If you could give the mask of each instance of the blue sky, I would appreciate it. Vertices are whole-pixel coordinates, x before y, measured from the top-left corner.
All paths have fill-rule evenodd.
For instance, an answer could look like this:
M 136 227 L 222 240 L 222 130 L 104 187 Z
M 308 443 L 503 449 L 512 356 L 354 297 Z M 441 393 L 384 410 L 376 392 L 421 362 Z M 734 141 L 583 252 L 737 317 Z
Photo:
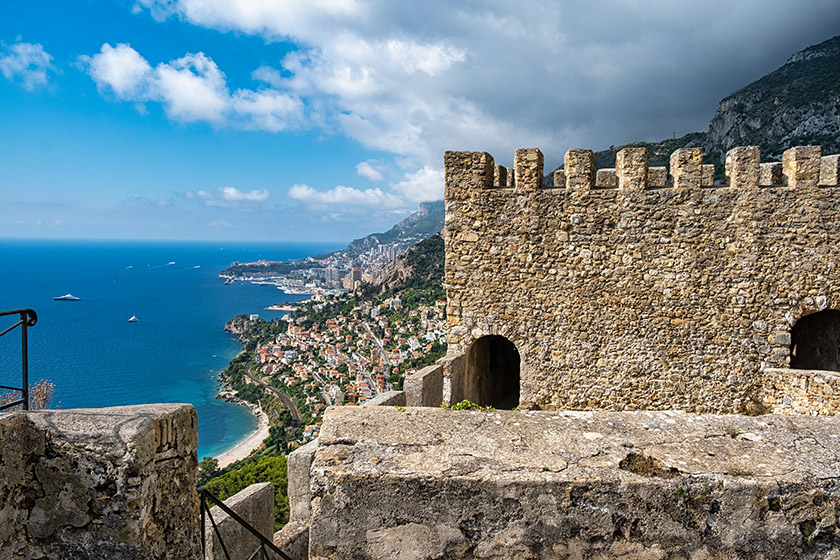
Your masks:
M 4 0 L 0 5 L 0 237 L 112 238 L 307 241 L 344 241 L 390 227 L 425 201 L 443 197 L 442 152 L 447 149 L 488 150 L 499 162 L 510 166 L 515 148 L 538 146 L 545 152 L 547 169 L 560 164 L 567 148 L 598 149 L 639 139 L 653 140 L 706 129 L 719 99 L 781 65 L 794 52 L 840 33 L 840 13 L 835 0 L 682 2 L 674 0 L 582 2 L 532 0 L 525 4 L 505 0 L 460 2 L 371 0 L 102 0 L 56 1 Z

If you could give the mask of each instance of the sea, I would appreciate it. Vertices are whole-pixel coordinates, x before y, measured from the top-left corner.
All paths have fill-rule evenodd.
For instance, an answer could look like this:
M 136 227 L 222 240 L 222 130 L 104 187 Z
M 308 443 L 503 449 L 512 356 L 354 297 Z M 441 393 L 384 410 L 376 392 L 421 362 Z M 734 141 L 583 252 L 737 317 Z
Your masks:
M 257 419 L 248 408 L 216 398 L 219 388 L 218 375 L 242 349 L 242 345 L 222 327 L 239 313 L 256 314 L 269 321 L 286 313 L 265 310 L 268 305 L 301 300 L 308 296 L 287 295 L 275 287 L 246 283 L 224 284 L 218 273 L 234 261 L 287 260 L 322 254 L 341 248 L 339 243 L 271 243 L 38 240 L 0 239 L 0 311 L 31 307 L 38 315 L 37 324 L 28 330 L 28 358 L 30 385 L 44 378 L 56 386 L 50 408 L 66 409 L 152 403 L 180 402 L 194 404 L 198 415 L 198 458 L 217 455 L 233 447 L 257 428 Z M 19 327 L 0 338 L 0 385 L 20 386 L 21 340 Z M 0 332 L 15 322 L 16 317 L 0 317 Z M 56 301 L 52 298 L 70 293 L 81 301 Z

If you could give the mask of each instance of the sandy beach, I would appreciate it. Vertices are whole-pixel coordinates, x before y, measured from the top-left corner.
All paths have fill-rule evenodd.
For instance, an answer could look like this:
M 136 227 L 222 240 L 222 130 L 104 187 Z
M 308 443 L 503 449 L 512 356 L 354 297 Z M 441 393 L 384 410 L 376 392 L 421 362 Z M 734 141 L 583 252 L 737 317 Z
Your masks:
M 258 448 L 269 434 L 268 416 L 259 407 L 259 425 L 257 430 L 244 440 L 229 450 L 217 456 L 218 464 L 218 468 L 223 468 L 234 462 L 242 459 L 248 456 L 253 450 Z

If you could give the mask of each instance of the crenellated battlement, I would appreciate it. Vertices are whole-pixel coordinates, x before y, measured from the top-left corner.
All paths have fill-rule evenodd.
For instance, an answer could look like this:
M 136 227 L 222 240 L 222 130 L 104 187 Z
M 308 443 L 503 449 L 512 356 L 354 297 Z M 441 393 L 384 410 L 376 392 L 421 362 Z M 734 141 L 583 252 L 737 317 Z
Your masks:
M 446 152 L 447 173 L 460 174 L 466 172 L 475 174 L 475 188 L 514 188 L 524 192 L 545 189 L 574 189 L 581 190 L 614 189 L 626 190 L 720 188 L 751 189 L 766 187 L 835 187 L 840 185 L 840 154 L 821 156 L 821 146 L 797 146 L 784 151 L 782 162 L 760 163 L 760 148 L 756 146 L 735 147 L 727 153 L 725 167 L 725 183 L 714 184 L 715 168 L 714 164 L 703 164 L 703 148 L 682 148 L 672 152 L 669 167 L 649 167 L 647 148 L 625 148 L 617 153 L 615 168 L 595 169 L 594 154 L 591 150 L 573 149 L 566 152 L 563 169 L 554 172 L 554 187 L 543 186 L 543 153 L 537 148 L 515 150 L 514 168 L 496 165 L 491 155 L 479 152 Z M 485 168 L 473 164 L 474 157 L 484 162 Z
M 702 148 L 676 149 L 666 167 L 650 166 L 645 147 L 620 150 L 613 168 L 595 169 L 593 151 L 576 149 L 565 153 L 563 169 L 554 172 L 554 187 L 543 185 L 544 156 L 537 148 L 516 150 L 513 170 L 499 165 L 485 152 L 446 152 L 445 238 L 450 348 L 468 352 L 481 337 L 498 335 L 513 343 L 521 359 L 519 402 L 545 408 L 600 409 L 676 408 L 719 412 L 744 411 L 765 401 L 765 370 L 789 367 L 797 349 L 795 325 L 804 316 L 834 309 L 840 314 L 840 189 L 838 185 L 838 155 L 822 156 L 820 146 L 799 146 L 785 151 L 781 162 L 761 163 L 759 147 L 732 148 L 726 155 L 724 181 L 714 183 L 715 167 L 703 161 Z M 798 351 L 830 352 L 816 343 L 802 342 Z M 840 370 L 839 360 L 808 369 Z

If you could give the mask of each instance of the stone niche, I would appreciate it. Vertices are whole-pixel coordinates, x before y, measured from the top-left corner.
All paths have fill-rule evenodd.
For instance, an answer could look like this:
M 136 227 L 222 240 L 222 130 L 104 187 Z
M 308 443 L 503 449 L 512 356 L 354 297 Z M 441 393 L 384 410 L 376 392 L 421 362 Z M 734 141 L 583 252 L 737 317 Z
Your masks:
M 0 413 L 0 558 L 12 560 L 36 558 L 59 559 L 170 559 L 187 560 L 200 558 L 200 519 L 197 492 L 197 420 L 194 407 L 184 404 L 161 404 L 107 408 Z

